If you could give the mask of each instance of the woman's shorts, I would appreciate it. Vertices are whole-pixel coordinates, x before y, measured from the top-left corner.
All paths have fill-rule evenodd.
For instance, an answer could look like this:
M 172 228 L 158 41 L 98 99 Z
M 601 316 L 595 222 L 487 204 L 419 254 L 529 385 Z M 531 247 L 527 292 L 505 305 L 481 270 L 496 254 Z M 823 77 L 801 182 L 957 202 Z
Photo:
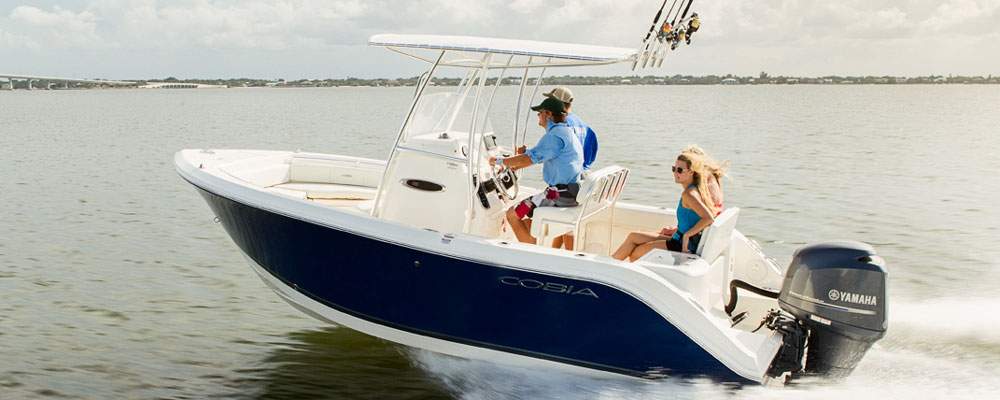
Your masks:
M 670 238 L 666 242 L 667 249 L 670 251 L 679 252 L 681 251 L 682 241 L 681 239 Z M 698 245 L 702 236 L 700 233 L 696 235 L 689 240 L 689 252 L 693 254 L 697 252 Z

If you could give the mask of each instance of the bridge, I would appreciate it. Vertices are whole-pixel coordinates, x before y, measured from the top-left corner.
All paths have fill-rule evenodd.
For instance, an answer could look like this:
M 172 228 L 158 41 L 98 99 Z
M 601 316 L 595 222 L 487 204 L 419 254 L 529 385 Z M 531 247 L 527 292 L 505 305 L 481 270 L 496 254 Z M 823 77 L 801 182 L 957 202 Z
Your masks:
M 62 82 L 65 88 L 69 88 L 69 83 L 79 83 L 103 85 L 114 86 L 136 86 L 137 82 L 112 80 L 92 79 L 82 79 L 26 75 L 8 74 L 0 73 L 0 88 L 4 88 L 10 90 L 14 90 L 14 80 L 26 81 L 26 87 L 28 91 L 34 89 L 32 85 L 35 82 L 42 81 L 49 82 L 47 89 L 51 88 L 51 82 Z

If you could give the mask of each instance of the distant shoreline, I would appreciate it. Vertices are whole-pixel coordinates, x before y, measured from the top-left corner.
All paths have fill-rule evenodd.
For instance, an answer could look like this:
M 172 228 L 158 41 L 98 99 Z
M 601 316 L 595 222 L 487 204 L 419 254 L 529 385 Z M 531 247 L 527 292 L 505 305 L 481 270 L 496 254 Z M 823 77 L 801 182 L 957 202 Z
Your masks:
M 757 76 L 712 75 L 702 76 L 680 75 L 666 76 L 555 76 L 542 78 L 542 85 L 590 86 L 627 85 L 839 85 L 851 84 L 872 85 L 947 84 L 973 85 L 978 84 L 1000 84 L 1000 76 L 946 76 L 936 75 L 911 77 L 889 76 L 844 76 L 798 77 L 772 76 L 762 73 Z M 162 79 L 132 80 L 135 84 L 121 87 L 128 88 L 184 88 L 189 89 L 261 87 L 410 87 L 417 85 L 418 77 L 387 79 L 338 78 L 324 79 L 276 80 L 245 78 L 217 79 L 178 79 L 170 77 Z M 108 87 L 97 83 L 68 83 L 61 81 L 34 80 L 32 84 L 32 89 L 91 89 Z M 430 84 L 438 86 L 457 86 L 460 78 L 433 78 Z M 520 85 L 520 78 L 507 77 L 501 85 Z M 26 81 L 12 81 L 15 89 L 28 89 Z M 10 89 L 10 83 L 0 79 L 0 89 Z M 486 85 L 496 84 L 496 78 L 487 79 Z M 530 78 L 527 85 L 535 85 L 535 79 Z

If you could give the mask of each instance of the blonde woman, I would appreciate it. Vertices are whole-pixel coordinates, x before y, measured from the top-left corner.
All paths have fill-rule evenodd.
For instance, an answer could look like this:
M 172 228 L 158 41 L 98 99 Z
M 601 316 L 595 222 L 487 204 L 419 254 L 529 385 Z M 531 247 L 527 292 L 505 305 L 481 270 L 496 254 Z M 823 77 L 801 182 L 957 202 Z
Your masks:
M 724 210 L 724 196 L 722 186 L 722 179 L 725 175 L 726 170 L 730 162 L 726 161 L 720 163 L 709 157 L 703 149 L 696 145 L 690 145 L 681 152 L 683 153 L 691 153 L 701 156 L 705 165 L 706 169 L 710 172 L 708 182 L 708 187 L 711 194 L 716 211 L 716 217 Z
M 672 251 L 695 253 L 703 230 L 712 224 L 717 213 L 716 206 L 709 189 L 709 182 L 712 173 L 706 166 L 703 156 L 689 152 L 680 154 L 671 168 L 675 183 L 681 185 L 683 191 L 677 207 L 677 226 L 664 228 L 657 234 L 638 232 L 631 232 L 612 256 L 616 259 L 635 261 L 653 249 L 666 249 Z

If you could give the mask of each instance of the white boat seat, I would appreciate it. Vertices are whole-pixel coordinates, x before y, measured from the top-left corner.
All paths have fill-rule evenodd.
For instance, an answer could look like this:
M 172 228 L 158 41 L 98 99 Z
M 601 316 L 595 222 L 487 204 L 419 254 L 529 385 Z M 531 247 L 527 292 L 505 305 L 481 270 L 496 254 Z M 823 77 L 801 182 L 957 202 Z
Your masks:
M 738 219 L 740 208 L 730 208 L 725 210 L 715 218 L 714 222 L 702 233 L 702 237 L 697 250 L 697 254 L 711 264 L 720 256 L 727 252 L 731 244 L 733 232 Z
M 732 242 L 732 237 L 739 214 L 740 208 L 728 208 L 716 217 L 712 225 L 704 230 L 696 254 L 703 259 L 710 265 L 720 256 L 727 254 Z M 672 252 L 664 249 L 654 249 L 639 259 L 639 260 L 656 264 L 671 265 L 675 264 L 679 253 Z M 689 273 L 693 271 L 689 268 L 684 269 Z M 688 253 L 684 256 L 691 257 Z
M 303 183 L 293 182 L 273 186 L 272 188 L 284 191 L 295 191 L 304 193 L 306 198 L 311 199 L 361 200 L 367 200 L 374 199 L 376 192 L 374 188 L 359 186 L 322 183 Z
M 262 165 L 247 166 L 245 162 L 241 162 L 234 165 L 229 165 L 222 168 L 225 172 L 234 177 L 257 186 L 264 187 L 268 187 L 287 182 L 289 173 L 289 168 L 286 164 L 266 163 L 261 163 Z
M 539 207 L 534 210 L 531 228 L 531 234 L 535 237 L 538 244 L 547 244 L 552 238 L 567 233 L 572 233 L 578 236 L 577 231 L 585 220 L 610 207 L 612 211 L 625 185 L 629 173 L 629 169 L 618 166 L 609 166 L 587 174 L 581 185 L 577 198 L 579 205 L 574 207 Z M 579 246 L 582 241 L 576 240 L 574 246 Z
M 732 249 L 733 235 L 739 214 L 739 208 L 731 208 L 725 210 L 715 218 L 713 224 L 704 231 L 696 253 L 710 265 L 706 277 L 707 281 L 701 296 L 703 304 L 707 307 L 712 307 L 719 303 L 723 303 L 727 301 L 729 291 L 728 289 L 733 272 L 733 253 Z
M 700 260 L 689 254 L 682 254 L 660 249 L 656 249 L 643 256 L 639 261 L 652 271 L 688 291 L 693 299 L 706 308 L 714 307 L 727 301 L 729 280 L 731 276 L 732 258 L 731 244 L 733 234 L 739 213 L 739 208 L 731 208 L 723 211 L 703 233 L 696 253 Z
M 344 160 L 305 158 L 296 157 L 289 160 L 288 181 L 295 183 L 321 183 L 360 186 L 378 186 L 378 180 L 381 176 L 381 172 L 375 164 L 362 160 Z

